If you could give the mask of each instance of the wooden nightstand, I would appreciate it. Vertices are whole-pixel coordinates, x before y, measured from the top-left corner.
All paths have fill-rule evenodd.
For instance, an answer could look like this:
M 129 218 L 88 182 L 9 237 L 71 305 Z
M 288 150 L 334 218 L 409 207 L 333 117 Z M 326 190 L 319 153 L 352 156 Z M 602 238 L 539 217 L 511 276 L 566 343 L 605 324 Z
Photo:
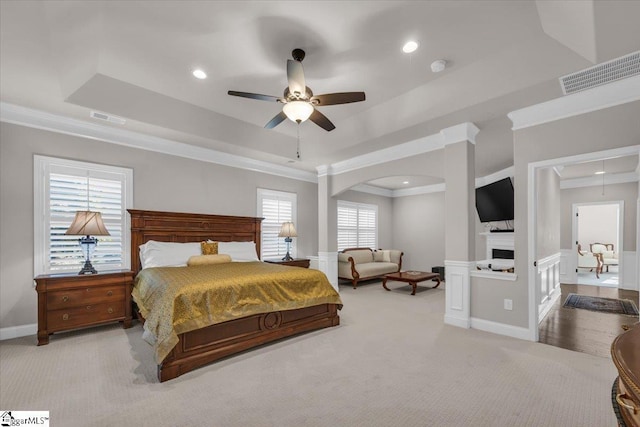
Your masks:
M 310 262 L 310 260 L 305 258 L 296 258 L 294 259 L 289 261 L 285 261 L 281 259 L 265 259 L 264 262 L 283 265 L 301 267 L 305 268 L 309 268 Z
M 90 275 L 80 275 L 71 273 L 42 275 L 35 278 L 38 297 L 38 345 L 46 345 L 49 341 L 49 335 L 58 332 L 117 321 L 123 322 L 123 328 L 129 328 L 131 324 L 131 294 L 134 272 L 127 270 L 117 270 Z

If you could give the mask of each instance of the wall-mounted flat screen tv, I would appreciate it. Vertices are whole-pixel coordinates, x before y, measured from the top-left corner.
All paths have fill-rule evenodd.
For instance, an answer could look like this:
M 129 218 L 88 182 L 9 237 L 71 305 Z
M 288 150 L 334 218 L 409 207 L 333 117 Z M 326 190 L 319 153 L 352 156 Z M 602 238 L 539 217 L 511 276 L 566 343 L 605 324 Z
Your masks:
M 481 223 L 496 221 L 506 221 L 514 219 L 514 190 L 512 182 L 510 178 L 506 178 L 482 187 L 476 188 L 476 207 L 479 217 Z

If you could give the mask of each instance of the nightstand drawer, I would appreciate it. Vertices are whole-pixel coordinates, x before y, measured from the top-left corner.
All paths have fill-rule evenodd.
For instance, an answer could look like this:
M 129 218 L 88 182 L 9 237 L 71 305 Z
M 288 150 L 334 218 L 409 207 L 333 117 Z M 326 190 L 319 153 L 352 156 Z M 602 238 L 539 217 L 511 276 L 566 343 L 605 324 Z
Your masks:
M 113 320 L 125 317 L 125 306 L 120 302 L 116 303 L 88 304 L 84 306 L 47 312 L 47 323 L 49 331 L 62 330 L 91 324 L 106 321 Z
M 109 303 L 124 302 L 125 290 L 123 286 L 106 286 L 104 287 L 90 287 L 78 289 L 74 289 L 63 291 L 52 291 L 47 293 L 47 306 L 49 310 L 54 310 L 86 305 L 93 305 L 101 303 Z

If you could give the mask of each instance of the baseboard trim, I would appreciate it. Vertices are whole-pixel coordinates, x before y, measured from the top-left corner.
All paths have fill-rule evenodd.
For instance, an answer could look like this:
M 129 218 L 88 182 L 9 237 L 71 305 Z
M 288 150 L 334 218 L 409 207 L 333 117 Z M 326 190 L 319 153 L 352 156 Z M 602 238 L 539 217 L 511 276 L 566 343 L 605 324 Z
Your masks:
M 524 340 L 531 340 L 529 330 L 526 328 L 495 322 L 483 319 L 473 318 L 471 318 L 471 328 L 506 336 Z
M 12 327 L 0 328 L 0 341 L 37 334 L 37 324 L 28 324 L 26 325 L 16 326 Z
M 447 324 L 468 329 L 471 325 L 470 324 L 469 319 L 461 318 L 446 315 L 445 314 L 444 319 L 445 324 Z

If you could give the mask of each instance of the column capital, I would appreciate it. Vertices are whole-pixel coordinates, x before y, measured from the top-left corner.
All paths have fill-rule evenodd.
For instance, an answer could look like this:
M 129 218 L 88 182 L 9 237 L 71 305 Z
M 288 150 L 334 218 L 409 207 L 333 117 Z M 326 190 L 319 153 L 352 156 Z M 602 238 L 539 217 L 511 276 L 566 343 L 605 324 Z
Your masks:
M 323 165 L 320 165 L 316 167 L 318 177 L 322 177 L 328 175 L 331 169 L 331 165 L 325 165 L 327 164 Z
M 479 128 L 475 124 L 471 122 L 467 122 L 440 130 L 440 134 L 443 140 L 443 146 L 459 142 L 468 141 L 475 145 L 475 138 L 479 132 Z

